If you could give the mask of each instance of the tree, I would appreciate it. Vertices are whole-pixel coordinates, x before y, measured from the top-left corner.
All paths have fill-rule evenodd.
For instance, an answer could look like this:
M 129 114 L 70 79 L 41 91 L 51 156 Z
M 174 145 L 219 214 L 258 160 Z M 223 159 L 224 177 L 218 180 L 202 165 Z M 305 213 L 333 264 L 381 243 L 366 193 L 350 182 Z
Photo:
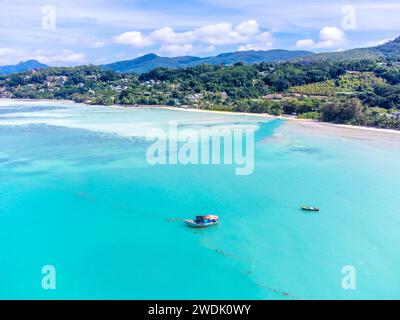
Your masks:
M 345 102 L 330 102 L 323 105 L 321 109 L 323 121 L 330 122 L 340 123 L 344 123 L 349 121 L 359 116 L 361 112 L 361 102 L 357 99 L 350 99 Z

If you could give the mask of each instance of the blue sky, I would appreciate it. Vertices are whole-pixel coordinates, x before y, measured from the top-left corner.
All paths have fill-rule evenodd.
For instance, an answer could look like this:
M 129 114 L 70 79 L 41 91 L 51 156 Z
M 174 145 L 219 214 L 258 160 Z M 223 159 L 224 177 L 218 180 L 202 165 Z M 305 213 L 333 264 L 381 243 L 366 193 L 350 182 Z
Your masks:
M 74 65 L 90 63 L 98 64 L 133 58 L 151 52 L 166 56 L 196 55 L 201 56 L 215 55 L 222 52 L 241 50 L 266 50 L 280 48 L 293 50 L 298 49 L 320 52 L 344 50 L 349 48 L 370 46 L 385 42 L 400 35 L 400 0 L 338 0 L 334 1 L 320 0 L 206 0 L 115 0 L 111 1 L 101 0 L 0 0 L 0 65 L 12 64 L 32 57 L 50 65 Z

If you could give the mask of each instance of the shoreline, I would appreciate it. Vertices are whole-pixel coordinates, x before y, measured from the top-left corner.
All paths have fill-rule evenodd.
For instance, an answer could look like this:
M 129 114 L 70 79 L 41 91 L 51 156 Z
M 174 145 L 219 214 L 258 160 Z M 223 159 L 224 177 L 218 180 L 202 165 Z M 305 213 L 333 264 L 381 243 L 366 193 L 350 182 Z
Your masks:
M 177 111 L 196 112 L 205 113 L 220 114 L 242 116 L 260 117 L 270 119 L 277 119 L 295 122 L 301 124 L 308 124 L 314 126 L 326 127 L 350 130 L 355 130 L 379 133 L 388 134 L 400 134 L 400 130 L 380 128 L 360 126 L 343 124 L 338 124 L 308 119 L 300 119 L 294 116 L 276 116 L 264 113 L 249 113 L 245 112 L 223 111 L 192 108 L 187 108 L 157 105 L 112 105 L 108 106 L 100 105 L 91 105 L 83 103 L 78 103 L 71 100 L 63 99 L 64 100 L 44 99 L 20 99 L 0 98 L 0 102 L 4 101 L 17 102 L 37 102 L 69 104 L 92 106 L 98 106 L 116 108 L 132 108 L 143 109 L 147 108 L 162 109 Z
M 64 103 L 80 104 L 81 103 L 77 103 L 71 100 L 65 99 L 25 99 L 19 98 L 15 99 L 11 98 L 0 98 L 0 102 L 8 102 L 6 101 L 15 102 L 44 102 L 49 103 L 54 102 L 63 104 Z
M 292 116 L 276 116 L 264 113 L 257 113 L 235 112 L 226 111 L 208 110 L 192 108 L 184 108 L 165 106 L 160 106 L 152 108 L 159 108 L 164 109 L 184 111 L 193 112 L 205 112 L 217 114 L 238 115 L 259 117 L 271 119 L 278 119 L 282 120 L 295 122 L 301 124 L 311 124 L 313 125 L 333 128 L 353 130 L 362 130 L 372 132 L 381 133 L 400 134 L 400 130 L 370 127 L 341 124 L 325 122 L 309 119 L 300 119 L 296 117 Z

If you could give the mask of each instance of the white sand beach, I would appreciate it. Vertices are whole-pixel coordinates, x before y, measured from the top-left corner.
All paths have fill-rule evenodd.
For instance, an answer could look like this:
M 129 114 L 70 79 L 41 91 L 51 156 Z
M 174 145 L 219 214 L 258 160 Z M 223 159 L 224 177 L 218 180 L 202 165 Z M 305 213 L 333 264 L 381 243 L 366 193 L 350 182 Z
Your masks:
M 279 119 L 296 122 L 302 125 L 306 125 L 318 129 L 324 128 L 327 130 L 331 129 L 332 130 L 336 129 L 337 133 L 349 133 L 354 131 L 363 132 L 374 133 L 377 135 L 400 135 L 400 130 L 386 129 L 340 124 L 329 123 L 308 119 L 300 119 L 294 116 L 276 116 L 264 113 L 253 113 L 239 112 L 221 111 L 192 108 L 186 108 L 156 105 L 142 105 L 132 106 L 112 105 L 111 108 L 157 108 L 178 111 L 192 112 L 211 113 L 217 114 L 236 115 L 255 117 L 259 117 L 271 119 Z M 13 104 L 23 102 L 36 103 L 45 103 L 47 104 L 51 103 L 62 104 L 70 104 L 81 105 L 70 100 L 28 99 L 0 99 L 0 107 L 11 103 Z

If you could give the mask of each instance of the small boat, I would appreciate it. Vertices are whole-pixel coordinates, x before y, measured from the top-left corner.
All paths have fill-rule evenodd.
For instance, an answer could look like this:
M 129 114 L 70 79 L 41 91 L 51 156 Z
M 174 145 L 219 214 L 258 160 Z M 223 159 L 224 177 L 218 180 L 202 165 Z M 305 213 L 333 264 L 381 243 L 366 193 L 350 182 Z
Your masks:
M 213 226 L 218 224 L 219 222 L 219 217 L 215 215 L 209 215 L 205 216 L 195 216 L 197 217 L 193 220 L 185 220 L 186 225 L 190 227 L 197 228 L 203 228 Z
M 309 211 L 316 212 L 320 211 L 320 209 L 316 207 L 303 206 L 301 209 L 304 211 Z

